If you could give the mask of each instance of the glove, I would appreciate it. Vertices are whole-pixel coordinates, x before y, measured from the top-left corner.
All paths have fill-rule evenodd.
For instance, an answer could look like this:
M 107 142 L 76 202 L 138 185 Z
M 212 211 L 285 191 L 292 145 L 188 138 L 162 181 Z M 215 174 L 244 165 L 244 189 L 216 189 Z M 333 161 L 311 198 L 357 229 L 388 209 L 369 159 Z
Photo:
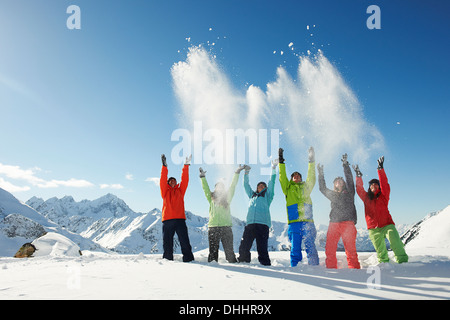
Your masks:
M 199 177 L 202 178 L 206 176 L 206 171 L 205 171 L 200 167 L 199 169 L 200 173 Z
M 190 156 L 186 157 L 185 165 L 190 165 L 190 163 L 192 159 L 192 153 Z
M 383 169 L 384 161 L 384 156 L 381 157 L 377 160 L 378 164 L 378 168 L 377 168 L 378 170 Z
M 272 162 L 272 169 L 276 169 L 276 167 L 277 167 L 279 163 L 279 159 L 274 159 Z
M 352 166 L 355 172 L 357 177 L 362 177 L 362 174 L 360 170 L 358 165 L 354 165 Z
M 246 165 L 244 165 L 245 173 L 246 174 L 248 174 L 250 172 L 251 168 L 250 166 Z
M 236 169 L 235 173 L 237 174 L 240 174 L 241 171 L 245 169 L 246 165 L 238 165 L 240 166 Z
M 348 166 L 349 164 L 348 160 L 346 159 L 348 159 L 348 155 L 345 153 L 342 157 L 341 162 L 342 160 L 343 166 Z
M 322 164 L 321 166 L 320 162 L 317 166 L 318 171 L 319 175 L 322 175 L 323 177 L 324 173 L 323 168 L 324 168 Z
M 315 162 L 315 155 L 314 148 L 311 146 L 308 150 L 308 154 L 309 162 Z
M 284 150 L 281 148 L 279 148 L 279 156 L 278 160 L 279 158 L 279 163 L 284 163 L 285 159 L 284 160 L 283 154 Z
M 162 164 L 163 166 L 167 167 L 166 157 L 163 153 L 161 156 Z

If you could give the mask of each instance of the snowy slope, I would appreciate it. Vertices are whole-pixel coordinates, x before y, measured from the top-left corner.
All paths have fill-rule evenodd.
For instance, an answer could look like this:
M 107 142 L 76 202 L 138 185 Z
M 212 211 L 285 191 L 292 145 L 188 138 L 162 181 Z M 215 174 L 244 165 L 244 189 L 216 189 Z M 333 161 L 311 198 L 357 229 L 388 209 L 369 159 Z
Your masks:
M 442 254 L 450 257 L 450 205 L 443 210 L 429 215 L 411 228 L 408 232 L 403 235 L 403 238 L 406 244 L 405 249 L 430 255 L 437 254 Z
M 207 251 L 194 252 L 197 261 L 189 263 L 183 263 L 180 256 L 176 256 L 174 261 L 163 260 L 158 254 L 120 255 L 103 254 L 96 252 L 86 252 L 80 257 L 67 258 L 46 256 L 28 259 L 0 258 L 0 299 L 142 299 L 171 300 L 213 300 L 220 299 L 227 303 L 231 300 L 293 300 L 330 299 L 406 299 L 410 300 L 435 299 L 450 299 L 450 259 L 441 257 L 410 256 L 410 263 L 400 265 L 392 263 L 378 267 L 372 267 L 365 261 L 371 261 L 374 253 L 361 253 L 359 257 L 363 268 L 359 270 L 341 269 L 330 270 L 324 267 L 324 251 L 319 251 L 320 265 L 313 267 L 303 263 L 294 268 L 289 266 L 289 251 L 271 252 L 272 266 L 262 267 L 258 262 L 254 251 L 251 264 L 230 264 L 220 257 L 219 262 L 207 263 Z M 338 253 L 338 263 L 345 264 L 345 253 Z M 165 316 L 174 310 L 167 308 Z
M 57 227 L 57 224 L 44 217 L 35 210 L 29 206 L 23 203 L 18 200 L 10 193 L 0 188 L 0 218 L 5 218 L 7 215 L 20 213 L 22 215 L 28 218 L 45 227 Z
M 410 259 L 408 263 L 399 265 L 394 262 L 393 253 L 389 252 L 391 262 L 387 264 L 378 264 L 375 253 L 358 252 L 362 270 L 348 270 L 345 253 L 338 252 L 338 269 L 325 269 L 325 251 L 319 250 L 320 266 L 310 266 L 304 261 L 294 268 L 290 267 L 289 251 L 269 251 L 272 265 L 265 268 L 258 263 L 256 252 L 252 251 L 252 261 L 248 264 L 230 264 L 225 261 L 223 251 L 219 255 L 219 262 L 207 263 L 208 249 L 194 249 L 195 262 L 183 263 L 179 254 L 175 256 L 175 261 L 162 260 L 160 253 L 148 254 L 114 254 L 83 249 L 83 256 L 77 255 L 78 246 L 76 242 L 62 237 L 60 233 L 51 233 L 35 242 L 43 250 L 33 258 L 23 259 L 0 257 L 0 299 L 157 299 L 162 300 L 209 299 L 233 300 L 248 299 L 252 300 L 355 299 L 450 299 L 450 255 L 448 246 L 449 240 L 450 210 L 448 206 L 443 210 L 426 218 L 414 229 L 415 235 L 405 247 Z M 10 211 L 11 206 L 20 214 L 23 230 L 17 227 L 14 231 L 21 232 L 39 224 L 22 214 L 29 212 L 31 217 L 36 217 L 37 212 L 27 210 L 8 195 L 6 201 L 0 200 L 2 211 L 1 218 L 4 225 L 15 216 Z M 148 214 L 138 214 L 128 226 L 132 230 L 139 230 L 148 237 L 159 235 L 148 232 L 160 230 L 160 213 L 158 209 Z M 188 221 L 195 230 L 191 238 L 204 237 L 205 219 L 188 212 Z M 283 243 L 286 228 L 281 224 L 273 229 L 273 243 Z M 103 211 L 101 219 L 118 219 L 114 225 L 118 225 L 124 216 L 110 216 Z M 134 243 L 133 237 L 122 237 L 120 243 L 125 245 L 127 240 Z M 235 227 L 240 228 L 243 222 L 235 221 Z M 46 224 L 53 225 L 51 221 L 39 220 Z M 325 226 L 318 226 L 320 232 L 324 232 Z M 126 229 L 118 228 L 117 233 L 125 232 Z M 42 226 L 46 231 L 54 227 Z M 236 228 L 235 234 L 242 231 Z M 114 237 L 110 231 L 111 242 Z
M 29 206 L 21 202 L 8 192 L 0 188 L 0 256 L 13 256 L 22 245 L 27 242 L 31 242 L 46 232 L 55 232 L 74 242 L 84 250 L 92 250 L 107 251 L 99 245 L 75 233 L 70 232 L 49 219 L 45 217 Z
M 304 260 L 295 268 L 290 267 L 289 251 L 269 252 L 272 266 L 261 266 L 258 262 L 256 252 L 252 252 L 252 261 L 248 264 L 230 264 L 225 261 L 223 252 L 219 252 L 219 262 L 207 263 L 208 249 L 194 252 L 195 262 L 181 263 L 181 255 L 176 255 L 174 261 L 163 260 L 160 254 L 117 255 L 83 250 L 83 256 L 72 257 L 57 254 L 57 250 L 51 246 L 53 254 L 29 259 L 19 259 L 0 257 L 0 299 L 144 299 L 169 300 L 222 300 L 227 304 L 231 300 L 267 300 L 290 300 L 333 299 L 400 299 L 405 300 L 450 299 L 450 256 L 448 248 L 448 229 L 450 218 L 447 208 L 423 221 L 421 229 L 412 242 L 405 245 L 410 262 L 398 265 L 394 261 L 393 253 L 389 251 L 390 263 L 378 264 L 375 253 L 358 252 L 361 270 L 347 269 L 346 254 L 339 251 L 337 255 L 339 269 L 326 269 L 324 250 L 319 250 L 320 266 L 310 266 Z M 431 236 L 434 231 L 441 236 Z

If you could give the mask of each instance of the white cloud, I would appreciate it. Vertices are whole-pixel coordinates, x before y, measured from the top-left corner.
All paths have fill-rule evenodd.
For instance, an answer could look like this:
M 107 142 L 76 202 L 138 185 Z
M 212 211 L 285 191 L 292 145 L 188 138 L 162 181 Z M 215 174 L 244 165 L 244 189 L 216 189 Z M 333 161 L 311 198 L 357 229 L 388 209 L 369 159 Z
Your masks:
M 33 169 L 28 169 L 24 170 L 22 169 L 18 166 L 4 165 L 0 163 L 0 174 L 6 175 L 6 177 L 17 180 L 24 180 L 34 185 L 45 182 L 44 180 L 39 178 L 35 176 L 35 171 L 38 171 L 36 167 L 33 171 Z
M 9 192 L 22 192 L 30 190 L 30 188 L 29 186 L 25 186 L 23 187 L 17 186 L 7 181 L 0 177 L 0 188 L 1 188 Z
M 120 184 L 101 184 L 100 187 L 102 189 L 113 189 L 117 190 L 125 188 Z
M 86 180 L 72 178 L 68 180 L 52 180 L 47 182 L 43 184 L 38 184 L 37 186 L 41 188 L 55 188 L 61 186 L 78 188 L 91 187 L 95 185 Z
M 30 169 L 22 169 L 18 166 L 9 165 L 5 165 L 0 163 L 0 175 L 3 175 L 10 179 L 17 180 L 21 180 L 25 181 L 30 184 L 39 188 L 56 188 L 62 186 L 79 188 L 92 187 L 95 185 L 90 182 L 86 180 L 73 178 L 66 180 L 59 180 L 53 179 L 48 181 L 44 179 L 37 177 L 36 173 L 43 170 L 37 167 Z M 26 191 L 30 189 L 30 186 L 24 187 L 18 187 L 2 179 L 4 185 L 9 184 L 10 189 L 6 189 L 9 191 L 16 188 L 16 191 Z
M 132 174 L 128 173 L 125 175 L 125 179 L 130 180 L 130 181 L 134 180 L 134 178 Z
M 147 182 L 152 182 L 157 186 L 159 186 L 160 180 L 160 178 L 158 177 L 150 177 L 145 180 Z

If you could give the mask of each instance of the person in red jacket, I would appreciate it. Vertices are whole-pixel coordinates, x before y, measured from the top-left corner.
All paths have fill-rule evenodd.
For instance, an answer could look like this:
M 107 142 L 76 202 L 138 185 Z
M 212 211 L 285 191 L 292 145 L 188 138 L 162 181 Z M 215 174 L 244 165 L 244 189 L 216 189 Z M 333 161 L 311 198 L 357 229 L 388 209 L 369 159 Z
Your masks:
M 183 256 L 183 262 L 193 261 L 194 259 L 189 239 L 188 234 L 184 204 L 184 196 L 186 192 L 189 180 L 189 168 L 191 157 L 186 158 L 186 162 L 182 170 L 181 182 L 177 185 L 177 180 L 173 177 L 168 178 L 168 169 L 165 154 L 161 156 L 162 162 L 162 166 L 160 182 L 161 195 L 163 200 L 162 214 L 163 232 L 163 259 L 173 260 L 173 238 L 176 232 L 177 234 Z
M 384 155 L 378 159 L 378 175 L 379 179 L 372 179 L 369 183 L 369 190 L 365 191 L 363 185 L 362 174 L 357 165 L 352 167 L 356 173 L 356 191 L 364 203 L 365 211 L 365 216 L 370 238 L 376 251 L 379 262 L 389 262 L 388 252 L 386 246 L 385 239 L 387 238 L 394 253 L 398 263 L 408 262 L 408 256 L 405 252 L 404 247 L 389 211 L 388 206 L 390 195 L 390 186 L 384 168 Z

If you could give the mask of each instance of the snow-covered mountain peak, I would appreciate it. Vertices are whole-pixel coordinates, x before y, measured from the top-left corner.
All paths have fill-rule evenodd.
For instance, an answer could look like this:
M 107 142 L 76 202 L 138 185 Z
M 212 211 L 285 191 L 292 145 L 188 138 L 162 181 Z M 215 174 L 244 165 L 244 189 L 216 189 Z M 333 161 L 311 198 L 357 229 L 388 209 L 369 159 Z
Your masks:
M 67 195 L 65 196 L 60 200 L 62 201 L 70 203 L 71 202 L 75 202 L 74 198 L 71 196 Z
M 23 203 L 17 199 L 10 193 L 0 188 L 0 255 L 11 256 L 26 242 L 31 242 L 46 232 L 56 232 L 67 238 L 72 240 L 84 250 L 94 250 L 105 251 L 101 246 L 77 234 L 67 231 L 64 226 L 56 223 L 52 220 L 36 211 L 32 206 L 33 204 L 40 205 L 46 204 L 41 198 L 34 197 L 29 200 L 29 205 Z
M 162 214 L 161 210 L 157 208 L 155 208 L 148 213 L 150 215 L 157 216 L 161 216 Z
M 123 200 L 112 194 L 109 193 L 95 200 L 83 200 L 78 202 L 71 196 L 65 196 L 60 199 L 53 197 L 45 201 L 37 197 L 33 197 L 27 201 L 27 204 L 43 214 L 50 219 L 60 224 L 66 225 L 67 223 L 61 220 L 66 220 L 73 216 L 82 216 L 86 218 L 91 218 L 96 220 L 102 218 L 120 217 L 129 216 L 136 216 L 137 214 L 129 208 L 127 204 Z
M 88 202 L 90 201 L 85 201 L 85 203 L 92 207 L 102 207 L 104 208 L 105 206 L 115 212 L 116 217 L 120 210 L 121 211 L 125 213 L 129 213 L 132 212 L 132 211 L 124 201 L 116 196 L 110 193 L 107 194 L 95 200 Z

